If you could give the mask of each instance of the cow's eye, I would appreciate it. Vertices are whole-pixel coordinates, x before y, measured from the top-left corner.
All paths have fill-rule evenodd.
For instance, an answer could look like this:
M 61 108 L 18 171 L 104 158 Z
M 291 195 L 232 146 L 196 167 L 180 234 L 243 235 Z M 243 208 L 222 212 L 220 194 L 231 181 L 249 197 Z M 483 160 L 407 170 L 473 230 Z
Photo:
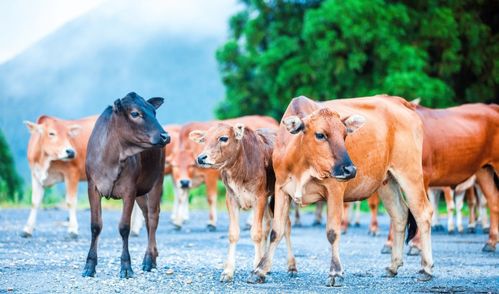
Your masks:
M 227 142 L 228 141 L 228 137 L 226 136 L 221 136 L 220 138 L 219 136 L 219 141 L 222 142 Z
M 315 136 L 317 140 L 321 140 L 321 141 L 326 139 L 326 135 L 324 133 L 320 133 L 316 132 L 315 135 Z
M 140 116 L 139 112 L 135 111 L 132 111 L 130 114 L 132 118 L 136 118 Z
M 56 136 L 55 132 L 49 132 L 49 136 L 51 137 L 55 137 Z

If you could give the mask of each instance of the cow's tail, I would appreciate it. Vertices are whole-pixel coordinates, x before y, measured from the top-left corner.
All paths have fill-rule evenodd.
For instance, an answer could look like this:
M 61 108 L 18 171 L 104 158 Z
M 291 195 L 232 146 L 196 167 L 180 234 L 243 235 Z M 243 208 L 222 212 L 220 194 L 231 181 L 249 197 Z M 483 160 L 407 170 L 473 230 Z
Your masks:
M 268 204 L 269 208 L 270 215 L 273 219 L 274 214 L 275 204 L 275 197 L 273 194 L 270 198 L 270 200 Z
M 408 213 L 408 217 L 407 230 L 408 231 L 406 240 L 406 244 L 411 240 L 413 239 L 416 234 L 418 229 L 416 221 L 413 215 L 409 209 Z

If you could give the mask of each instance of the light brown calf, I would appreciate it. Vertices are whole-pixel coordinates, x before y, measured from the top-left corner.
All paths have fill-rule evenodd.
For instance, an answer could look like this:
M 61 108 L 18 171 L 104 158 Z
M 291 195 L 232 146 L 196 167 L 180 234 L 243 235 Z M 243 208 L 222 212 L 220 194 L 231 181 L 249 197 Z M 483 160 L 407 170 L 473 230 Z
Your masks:
M 234 126 L 221 123 L 205 131 L 198 130 L 191 132 L 191 139 L 205 146 L 196 159 L 197 165 L 203 168 L 215 168 L 219 170 L 227 192 L 226 201 L 229 217 L 229 249 L 225 267 L 220 279 L 223 282 L 232 281 L 235 269 L 235 253 L 240 231 L 239 222 L 239 209 L 254 209 L 251 231 L 251 238 L 254 244 L 255 252 L 253 270 L 265 252 L 268 234 L 270 230 L 271 213 L 269 209 L 268 199 L 274 194 L 275 177 L 272 165 L 272 152 L 276 135 L 275 130 L 261 129 L 254 131 L 239 123 Z M 289 273 L 297 273 L 288 233 L 287 237 L 289 264 Z
M 68 232 L 74 239 L 78 234 L 78 226 L 76 214 L 78 181 L 86 181 L 85 166 L 85 160 L 88 140 L 96 121 L 96 116 L 88 117 L 76 120 L 65 120 L 44 115 L 39 117 L 36 123 L 24 121 L 31 134 L 28 146 L 28 159 L 31 171 L 32 181 L 32 206 L 29 217 L 21 235 L 25 237 L 30 237 L 35 227 L 38 210 L 43 198 L 45 188 L 64 181 L 66 188 L 66 202 L 69 212 L 69 221 Z
M 182 126 L 179 132 L 178 147 L 172 159 L 173 177 L 176 188 L 176 197 L 178 197 L 178 207 L 188 206 L 188 198 L 190 189 L 205 183 L 207 192 L 207 198 L 210 209 L 209 215 L 208 230 L 212 231 L 216 230 L 217 214 L 216 210 L 217 190 L 217 182 L 219 178 L 219 172 L 215 169 L 207 169 L 196 167 L 195 158 L 201 151 L 203 146 L 194 142 L 189 139 L 190 132 L 194 130 L 206 130 L 215 125 L 220 121 L 211 121 L 209 122 L 193 122 Z M 277 126 L 277 122 L 273 119 L 269 117 L 259 116 L 245 116 L 238 118 L 221 121 L 232 125 L 239 123 L 243 123 L 246 127 L 254 130 L 258 128 L 271 128 Z M 183 209 L 179 209 L 173 216 L 173 223 L 180 229 L 185 220 L 184 215 L 180 213 Z
M 305 205 L 323 199 L 327 200 L 327 238 L 331 244 L 332 254 L 330 271 L 327 286 L 342 284 L 343 270 L 339 256 L 340 228 L 344 201 L 355 201 L 365 199 L 377 191 L 384 203 L 395 225 L 395 234 L 391 265 L 387 269 L 387 276 L 395 276 L 402 263 L 403 241 L 407 224 L 409 219 L 409 240 L 416 232 L 415 223 L 421 232 L 422 242 L 422 268 L 420 279 L 425 280 L 430 279 L 433 265 L 430 231 L 432 208 L 428 200 L 424 185 L 421 160 L 422 156 L 422 125 L 418 116 L 403 98 L 386 96 L 337 100 L 319 103 L 305 97 L 293 98 L 285 113 L 279 130 L 273 155 L 273 161 L 276 177 L 275 200 L 275 214 L 271 233 L 269 249 L 260 262 L 248 282 L 263 282 L 271 266 L 273 257 L 278 244 L 285 232 L 290 201 L 292 197 L 296 203 Z M 405 193 L 406 202 L 402 199 L 401 188 Z

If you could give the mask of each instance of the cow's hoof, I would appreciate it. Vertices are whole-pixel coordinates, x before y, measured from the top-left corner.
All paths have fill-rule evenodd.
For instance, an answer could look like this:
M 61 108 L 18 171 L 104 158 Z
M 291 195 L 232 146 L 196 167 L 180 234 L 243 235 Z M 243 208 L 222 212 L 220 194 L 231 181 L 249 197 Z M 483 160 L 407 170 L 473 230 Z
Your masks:
M 312 224 L 313 227 L 318 227 L 322 225 L 322 222 L 317 220 L 314 220 Z
M 120 271 L 120 278 L 122 279 L 127 278 L 125 279 L 132 278 L 133 278 L 134 274 L 134 273 L 131 267 L 129 266 L 127 267 L 122 267 Z
M 130 233 L 131 238 L 132 237 L 138 237 L 140 234 L 140 232 L 132 231 Z
M 374 230 L 369 230 L 368 233 L 369 236 L 376 237 L 378 233 L 378 231 Z
M 444 231 L 444 229 L 443 225 L 439 224 L 432 226 L 432 231 L 435 232 L 440 232 Z
M 69 239 L 73 240 L 77 240 L 78 238 L 78 234 L 74 232 L 69 232 L 68 236 L 69 238 Z
M 288 269 L 288 276 L 291 278 L 296 278 L 298 275 L 297 269 L 295 268 L 290 268 L 292 269 Z
M 381 250 L 381 254 L 391 254 L 392 250 L 391 246 L 389 246 L 385 244 Z
M 207 226 L 207 230 L 210 232 L 215 232 L 216 230 L 216 226 L 211 224 L 208 224 Z
M 23 238 L 28 238 L 32 237 L 32 234 L 24 231 L 20 233 L 20 236 Z
M 144 258 L 142 266 L 142 270 L 145 272 L 149 272 L 154 268 L 156 268 L 156 263 L 153 259 L 151 255 L 148 254 L 144 256 Z
M 347 233 L 347 229 L 341 229 L 340 233 L 341 231 L 341 235 L 345 235 Z
M 244 228 L 242 229 L 245 231 L 247 231 L 251 230 L 251 226 L 252 228 L 251 224 L 245 224 Z
M 229 273 L 224 272 L 221 274 L 220 281 L 220 282 L 225 283 L 227 283 L 233 281 L 233 274 L 229 274 Z
M 464 234 L 464 229 L 460 229 L 460 231 L 458 228 L 458 232 L 460 235 Z
M 260 284 L 265 283 L 265 276 L 261 276 L 256 273 L 253 270 L 247 280 L 247 283 L 254 284 Z
M 177 224 L 173 224 L 173 227 L 175 231 L 180 231 L 182 229 L 182 225 Z
M 326 286 L 329 287 L 340 287 L 344 285 L 344 280 L 343 276 L 339 275 L 334 275 L 336 276 L 330 275 L 327 280 L 326 282 Z
M 393 278 L 393 276 L 394 278 L 397 274 L 398 273 L 393 271 L 388 267 L 385 268 L 385 274 L 384 272 L 383 277 Z
M 488 243 L 482 248 L 482 252 L 495 252 L 496 249 L 495 246 L 493 246 Z
M 452 229 L 453 230 L 448 230 L 448 234 L 450 235 L 454 235 L 455 233 L 456 232 Z
M 354 225 L 354 227 L 360 227 L 361 226 L 359 222 L 358 224 L 357 221 Z
M 301 222 L 295 222 L 293 225 L 294 228 L 301 228 L 302 226 Z
M 488 226 L 487 228 L 483 228 L 483 234 L 489 234 L 490 229 Z
M 467 230 L 468 233 L 471 234 L 475 234 L 476 232 L 476 228 L 472 227 L 469 227 Z
M 414 246 L 410 246 L 408 251 L 407 254 L 409 256 L 416 256 L 420 255 L 421 250 Z
M 82 273 L 82 276 L 85 277 L 94 277 L 96 273 L 95 266 L 94 266 L 87 264 L 84 269 Z
M 425 282 L 430 281 L 433 277 L 432 275 L 423 270 L 421 270 L 418 272 L 417 281 L 421 282 Z

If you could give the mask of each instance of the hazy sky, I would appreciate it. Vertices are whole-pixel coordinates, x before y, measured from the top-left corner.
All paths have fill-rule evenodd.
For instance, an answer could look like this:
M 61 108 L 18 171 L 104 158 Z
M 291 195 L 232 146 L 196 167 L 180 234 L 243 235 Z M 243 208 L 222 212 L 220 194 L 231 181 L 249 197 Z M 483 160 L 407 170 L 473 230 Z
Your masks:
M 7 61 L 66 23 L 100 5 L 105 5 L 105 1 L 117 1 L 115 0 L 0 0 L 0 63 Z M 134 6 L 147 6 L 141 11 L 150 14 L 152 10 L 157 13 L 148 16 L 151 20 L 152 26 L 160 23 L 167 26 L 171 29 L 180 32 L 186 32 L 191 34 L 216 35 L 220 36 L 225 34 L 227 30 L 227 19 L 238 9 L 237 0 L 150 0 L 144 1 L 134 0 L 124 0 L 134 2 Z M 125 1 L 118 0 L 118 4 Z M 154 6 L 154 9 L 147 9 Z M 140 9 L 136 12 L 141 13 Z

